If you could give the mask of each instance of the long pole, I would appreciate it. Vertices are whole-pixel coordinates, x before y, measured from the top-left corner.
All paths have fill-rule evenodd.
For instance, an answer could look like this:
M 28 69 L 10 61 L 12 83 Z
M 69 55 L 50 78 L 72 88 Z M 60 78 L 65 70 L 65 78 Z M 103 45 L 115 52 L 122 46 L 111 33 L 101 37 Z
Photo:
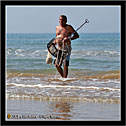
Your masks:
M 78 31 L 84 24 L 89 23 L 88 19 L 85 19 L 85 22 L 75 31 Z
M 70 37 L 76 32 L 83 26 L 85 25 L 83 24 L 89 23 L 89 20 L 87 19 L 85 19 L 85 21 L 80 27 L 76 29 L 74 33 L 73 33 L 68 37 L 72 38 Z

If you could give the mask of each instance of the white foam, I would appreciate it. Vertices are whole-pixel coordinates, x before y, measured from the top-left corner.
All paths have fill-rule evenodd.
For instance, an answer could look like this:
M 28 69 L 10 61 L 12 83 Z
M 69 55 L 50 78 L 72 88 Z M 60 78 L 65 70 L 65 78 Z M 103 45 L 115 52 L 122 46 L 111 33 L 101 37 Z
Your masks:
M 119 56 L 120 54 L 120 52 L 108 50 L 102 51 L 87 51 L 84 50 L 80 51 L 72 51 L 72 56 L 76 56 L 74 55 L 81 56 L 110 56 L 108 55 L 112 56 L 110 55 L 114 56 L 112 55 Z
M 41 50 L 37 50 L 35 51 L 30 55 L 39 56 L 43 53 L 42 52 Z
M 66 88 L 77 89 L 81 89 L 94 90 L 102 90 L 115 91 L 119 91 L 121 90 L 117 88 L 116 90 L 116 88 L 102 87 L 86 86 L 88 87 L 80 86 L 68 86 L 64 85 L 66 86 L 62 85 L 64 86 L 60 85 L 41 85 L 43 84 L 30 85 L 20 84 L 11 83 L 7 84 L 10 85 L 18 87 L 23 87 L 27 88 L 25 87 L 34 88 Z
M 55 78 L 58 80 L 65 81 L 69 81 L 72 80 L 70 81 L 75 80 L 78 78 Z
M 15 55 L 18 56 L 24 56 L 24 54 L 22 54 L 24 51 L 24 49 L 18 49 L 16 50 L 15 51 Z

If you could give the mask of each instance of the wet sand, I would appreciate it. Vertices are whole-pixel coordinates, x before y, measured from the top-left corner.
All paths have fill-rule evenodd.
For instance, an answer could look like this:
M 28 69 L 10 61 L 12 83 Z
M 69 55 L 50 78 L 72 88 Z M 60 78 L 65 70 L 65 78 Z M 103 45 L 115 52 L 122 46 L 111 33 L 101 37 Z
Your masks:
M 48 100 L 44 101 L 27 99 L 26 100 L 22 99 L 10 98 L 6 100 L 6 120 L 13 121 L 24 121 L 28 120 L 41 121 L 39 120 L 46 121 L 50 121 L 54 120 L 57 121 L 61 120 L 78 121 L 120 121 L 121 117 L 120 104 L 99 103 L 89 102 L 76 102 L 59 100 L 59 101 L 53 101 Z M 9 120 L 7 117 L 8 114 L 11 114 L 11 116 Z

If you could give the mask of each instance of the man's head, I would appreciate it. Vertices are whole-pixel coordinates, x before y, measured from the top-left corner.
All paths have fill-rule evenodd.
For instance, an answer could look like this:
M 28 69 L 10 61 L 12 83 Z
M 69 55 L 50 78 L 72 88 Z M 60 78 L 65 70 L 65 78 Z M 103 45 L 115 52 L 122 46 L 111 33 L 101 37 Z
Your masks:
M 67 17 L 64 15 L 60 15 L 59 20 L 59 22 L 61 26 L 65 26 L 67 22 Z

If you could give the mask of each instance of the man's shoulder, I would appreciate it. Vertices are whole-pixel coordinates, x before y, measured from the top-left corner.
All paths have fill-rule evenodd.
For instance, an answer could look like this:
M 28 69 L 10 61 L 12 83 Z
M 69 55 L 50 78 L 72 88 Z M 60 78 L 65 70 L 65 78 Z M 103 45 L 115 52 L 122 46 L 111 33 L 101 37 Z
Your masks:
M 68 23 L 67 26 L 71 27 L 70 23 L 69 25 Z
M 66 25 L 70 28 L 73 28 L 72 25 L 68 24 Z
M 57 28 L 55 29 L 58 29 L 62 26 L 59 25 L 55 27 Z
M 68 23 L 67 28 L 69 29 L 73 29 L 72 25 L 69 25 Z

